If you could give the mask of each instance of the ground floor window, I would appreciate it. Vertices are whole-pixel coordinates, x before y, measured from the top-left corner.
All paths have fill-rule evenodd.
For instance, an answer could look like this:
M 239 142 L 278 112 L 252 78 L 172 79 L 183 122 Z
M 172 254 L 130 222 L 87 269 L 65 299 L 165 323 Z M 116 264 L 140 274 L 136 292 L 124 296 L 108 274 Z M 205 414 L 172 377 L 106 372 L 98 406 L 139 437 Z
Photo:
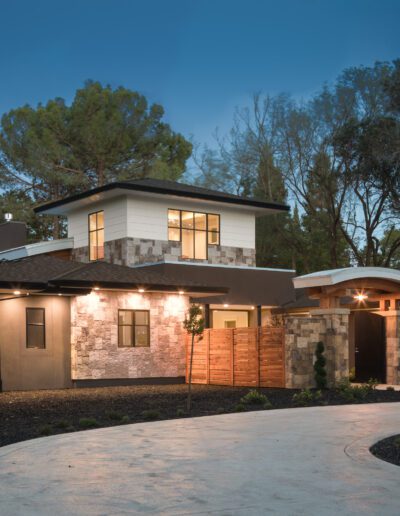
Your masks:
M 45 308 L 26 308 L 26 347 L 30 348 L 45 349 Z
M 120 309 L 118 312 L 118 347 L 146 347 L 150 346 L 150 318 L 148 310 L 140 310 Z

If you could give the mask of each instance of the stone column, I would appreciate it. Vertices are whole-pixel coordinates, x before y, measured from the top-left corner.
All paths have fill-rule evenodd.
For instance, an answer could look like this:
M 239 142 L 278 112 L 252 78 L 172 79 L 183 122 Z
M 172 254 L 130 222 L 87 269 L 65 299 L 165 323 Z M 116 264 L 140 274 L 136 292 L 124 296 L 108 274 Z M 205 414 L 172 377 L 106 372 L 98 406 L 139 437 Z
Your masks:
M 392 310 L 389 311 L 377 313 L 385 318 L 386 326 L 386 382 L 389 384 L 400 384 L 400 311 Z
M 349 377 L 349 318 L 350 310 L 339 308 L 328 308 L 324 309 L 317 309 L 310 311 L 311 316 L 323 317 L 326 323 L 325 330 L 325 335 L 323 340 L 325 347 L 326 366 L 328 387 L 334 387 L 341 380 Z

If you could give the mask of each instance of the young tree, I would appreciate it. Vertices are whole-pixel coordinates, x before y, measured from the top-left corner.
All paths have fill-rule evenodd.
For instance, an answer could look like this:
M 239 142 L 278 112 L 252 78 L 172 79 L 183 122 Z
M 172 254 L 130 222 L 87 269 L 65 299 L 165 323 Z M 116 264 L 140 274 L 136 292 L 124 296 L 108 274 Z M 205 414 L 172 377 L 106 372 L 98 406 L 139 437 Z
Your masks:
M 324 356 L 324 350 L 325 350 L 323 342 L 319 341 L 317 344 L 315 354 L 316 359 L 314 365 L 314 374 L 316 385 L 318 389 L 325 389 L 327 386 L 327 374 L 325 366 L 326 366 L 326 360 Z
M 187 410 L 190 411 L 191 409 L 191 395 L 192 373 L 193 358 L 194 346 L 195 337 L 198 336 L 201 341 L 204 330 L 204 325 L 205 321 L 202 315 L 202 310 L 200 306 L 196 305 L 191 305 L 183 323 L 184 328 L 191 337 L 191 346 L 190 359 L 189 370 L 188 387 Z

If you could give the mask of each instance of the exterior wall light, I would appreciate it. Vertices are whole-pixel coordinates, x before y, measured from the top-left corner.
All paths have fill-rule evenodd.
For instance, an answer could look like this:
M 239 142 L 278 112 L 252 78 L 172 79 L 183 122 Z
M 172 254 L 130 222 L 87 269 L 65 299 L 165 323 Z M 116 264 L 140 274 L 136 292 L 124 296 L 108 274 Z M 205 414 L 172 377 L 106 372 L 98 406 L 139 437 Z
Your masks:
M 359 293 L 353 296 L 353 298 L 359 302 L 366 301 L 364 300 L 368 299 L 368 295 L 363 293 Z

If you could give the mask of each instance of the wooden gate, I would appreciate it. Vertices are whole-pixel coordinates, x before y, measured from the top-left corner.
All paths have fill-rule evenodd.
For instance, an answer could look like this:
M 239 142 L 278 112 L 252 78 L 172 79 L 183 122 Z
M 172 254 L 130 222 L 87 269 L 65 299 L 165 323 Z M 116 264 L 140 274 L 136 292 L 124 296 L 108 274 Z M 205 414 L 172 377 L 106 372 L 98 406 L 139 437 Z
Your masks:
M 216 385 L 262 387 L 285 387 L 285 361 L 284 328 L 257 328 L 217 329 L 206 329 L 201 340 L 196 337 L 194 345 L 192 379 L 193 383 Z M 186 345 L 187 355 L 186 379 L 188 379 L 190 359 L 191 337 L 187 335 Z

